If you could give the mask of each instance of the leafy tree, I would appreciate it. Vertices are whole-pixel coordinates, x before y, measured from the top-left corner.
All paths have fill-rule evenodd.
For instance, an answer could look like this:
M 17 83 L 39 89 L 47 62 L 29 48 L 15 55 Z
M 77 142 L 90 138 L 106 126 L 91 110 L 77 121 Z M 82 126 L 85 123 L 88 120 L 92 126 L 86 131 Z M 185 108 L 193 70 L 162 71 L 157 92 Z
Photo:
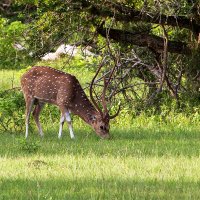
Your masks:
M 0 64 L 0 68 L 15 69 L 19 69 L 25 66 L 25 61 L 31 60 L 30 59 L 30 55 L 29 57 L 28 53 L 23 45 L 25 45 L 23 41 L 23 37 L 22 36 L 27 26 L 20 21 L 16 21 L 10 22 L 6 19 L 4 18 L 0 18 L 0 58 L 1 62 Z
M 198 1 L 183 0 L 146 0 L 142 1 L 118 0 L 113 1 L 105 0 L 65 0 L 67 1 L 51 0 L 40 1 L 38 0 L 20 0 L 10 1 L 6 0 L 0 4 L 1 16 L 7 19 L 8 26 L 17 23 L 25 26 L 22 42 L 33 56 L 37 58 L 52 50 L 62 43 L 67 43 L 84 46 L 91 46 L 94 52 L 104 57 L 106 55 L 105 69 L 108 73 L 114 64 L 117 66 L 116 71 L 110 91 L 112 91 L 116 86 L 118 90 L 115 94 L 122 94 L 126 99 L 137 100 L 137 102 L 144 102 L 148 105 L 153 102 L 160 103 L 166 98 L 173 97 L 179 101 L 181 99 L 185 101 L 189 96 L 199 100 L 199 86 L 200 76 L 199 69 L 200 11 L 200 6 Z

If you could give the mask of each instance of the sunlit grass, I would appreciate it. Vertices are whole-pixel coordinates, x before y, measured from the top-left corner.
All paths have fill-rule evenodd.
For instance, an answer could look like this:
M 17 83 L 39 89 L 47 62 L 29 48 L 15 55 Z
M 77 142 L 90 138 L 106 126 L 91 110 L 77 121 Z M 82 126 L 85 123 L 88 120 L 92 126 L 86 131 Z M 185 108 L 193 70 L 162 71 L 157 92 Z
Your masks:
M 0 199 L 106 199 L 199 199 L 200 173 L 200 133 L 197 128 L 186 129 L 168 129 L 157 128 L 157 133 L 150 129 L 134 128 L 128 130 L 118 129 L 111 131 L 113 138 L 110 140 L 101 140 L 89 129 L 75 130 L 77 136 L 75 140 L 71 140 L 69 136 L 68 130 L 65 129 L 63 138 L 61 140 L 57 139 L 57 129 L 45 132 L 45 136 L 42 140 L 35 132 L 30 133 L 30 136 L 26 142 L 30 149 L 36 144 L 36 150 L 31 152 L 23 148 L 24 134 L 10 134 L 8 133 L 0 134 L 0 186 L 1 190 Z
M 19 72 L 15 70 L 0 70 L 0 90 L 11 89 L 11 88 L 16 87 L 20 85 L 19 81 L 20 77 L 20 72 Z

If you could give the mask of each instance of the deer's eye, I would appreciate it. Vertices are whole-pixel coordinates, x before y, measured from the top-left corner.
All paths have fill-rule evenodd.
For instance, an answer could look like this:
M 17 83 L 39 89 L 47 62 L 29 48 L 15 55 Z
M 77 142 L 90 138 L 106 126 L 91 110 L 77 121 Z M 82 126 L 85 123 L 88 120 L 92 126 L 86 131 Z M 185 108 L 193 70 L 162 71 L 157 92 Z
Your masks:
M 100 128 L 102 130 L 105 128 L 101 125 Z

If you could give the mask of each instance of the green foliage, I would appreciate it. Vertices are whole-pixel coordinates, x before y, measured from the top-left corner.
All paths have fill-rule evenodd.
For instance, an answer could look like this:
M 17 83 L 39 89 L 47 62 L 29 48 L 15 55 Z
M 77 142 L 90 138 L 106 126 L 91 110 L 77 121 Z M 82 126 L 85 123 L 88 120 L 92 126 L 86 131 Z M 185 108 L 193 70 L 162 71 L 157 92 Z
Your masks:
M 0 69 L 19 69 L 23 67 L 32 60 L 25 49 L 20 50 L 15 48 L 15 45 L 26 45 L 24 43 L 23 34 L 27 27 L 28 26 L 19 21 L 15 21 L 10 23 L 7 19 L 1 18 L 0 19 L 0 58 L 1 62 L 0 65 Z
M 40 141 L 31 141 L 24 138 L 21 138 L 18 140 L 19 144 L 19 149 L 24 151 L 28 153 L 36 153 L 39 149 L 41 146 L 39 142 Z
M 24 123 L 24 112 L 25 106 L 23 96 L 21 92 L 20 91 L 12 90 L 8 90 L 6 91 L 1 91 L 0 94 L 0 130 L 3 131 L 10 131 L 17 132 L 21 131 Z

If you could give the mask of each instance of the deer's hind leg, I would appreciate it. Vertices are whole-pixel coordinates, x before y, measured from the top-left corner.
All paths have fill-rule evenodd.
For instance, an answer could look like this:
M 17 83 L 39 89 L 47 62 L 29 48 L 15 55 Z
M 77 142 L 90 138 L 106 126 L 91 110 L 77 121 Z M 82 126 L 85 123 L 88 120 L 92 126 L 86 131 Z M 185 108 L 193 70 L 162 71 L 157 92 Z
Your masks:
M 61 113 L 60 124 L 58 138 L 60 139 L 62 135 L 62 132 L 65 119 L 64 114 L 63 115 L 61 111 Z
M 25 98 L 26 104 L 26 129 L 25 138 L 29 137 L 28 136 L 28 132 L 29 126 L 30 116 L 34 102 L 35 99 L 32 97 L 27 97 Z
M 40 112 L 41 112 L 43 107 L 44 107 L 45 104 L 42 102 L 38 101 L 35 107 L 33 112 L 33 116 L 37 126 L 39 133 L 41 137 L 44 135 L 42 129 L 39 119 Z

